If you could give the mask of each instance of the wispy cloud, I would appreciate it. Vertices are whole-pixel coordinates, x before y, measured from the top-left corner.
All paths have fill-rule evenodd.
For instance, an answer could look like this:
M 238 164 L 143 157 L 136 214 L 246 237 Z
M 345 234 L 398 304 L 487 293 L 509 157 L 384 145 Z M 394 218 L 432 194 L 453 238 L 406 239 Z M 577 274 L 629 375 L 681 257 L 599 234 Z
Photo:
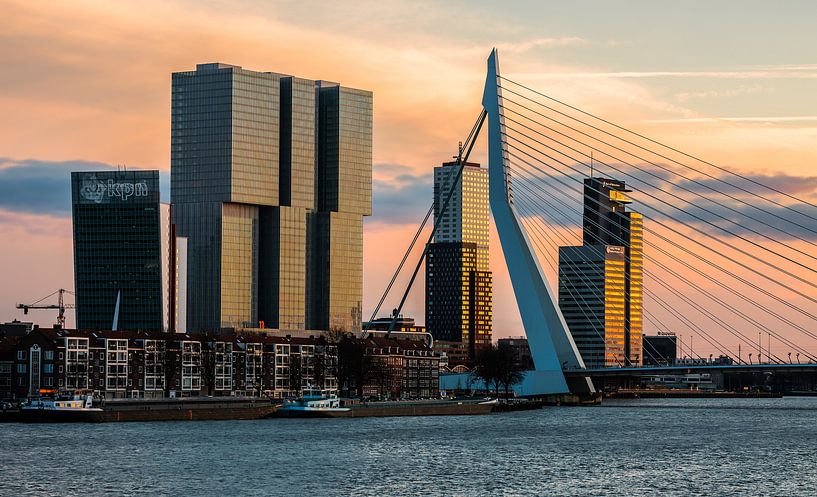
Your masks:
M 527 52 L 533 49 L 542 48 L 567 47 L 574 46 L 581 46 L 588 45 L 589 41 L 583 38 L 571 36 L 569 37 L 563 37 L 549 38 L 547 37 L 535 38 L 518 42 L 500 43 L 495 46 L 500 50 L 517 53 Z M 480 48 L 480 53 L 486 53 L 485 49 Z
M 817 79 L 817 69 L 805 68 L 801 70 L 782 69 L 778 70 L 733 70 L 711 71 L 650 71 L 574 72 L 513 73 L 514 77 L 543 80 L 562 79 L 633 78 L 701 78 L 728 79 Z
M 675 94 L 674 97 L 677 101 L 684 102 L 695 99 L 729 98 L 762 93 L 768 91 L 772 90 L 759 84 L 753 84 L 751 85 L 741 85 L 737 87 L 723 90 L 711 90 L 692 92 L 680 92 Z
M 658 119 L 644 120 L 641 122 L 652 123 L 707 123 L 730 122 L 761 123 L 784 123 L 807 122 L 817 122 L 817 115 L 813 116 L 749 116 L 727 117 L 695 117 L 672 119 Z

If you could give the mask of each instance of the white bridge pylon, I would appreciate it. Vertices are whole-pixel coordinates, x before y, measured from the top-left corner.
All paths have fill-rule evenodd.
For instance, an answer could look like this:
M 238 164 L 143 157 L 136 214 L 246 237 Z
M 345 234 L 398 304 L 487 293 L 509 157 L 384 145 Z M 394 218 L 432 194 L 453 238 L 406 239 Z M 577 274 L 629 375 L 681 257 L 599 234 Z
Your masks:
M 590 393 L 595 391 L 590 378 L 581 378 L 568 385 L 562 368 L 585 368 L 584 363 L 569 331 L 552 289 L 548 283 L 514 205 L 507 147 L 504 137 L 505 126 L 497 51 L 495 48 L 487 60 L 487 72 L 482 103 L 487 115 L 490 207 L 493 214 L 517 303 L 536 369 L 528 373 L 522 383 L 516 389 L 521 395 L 535 395 L 569 393 Z

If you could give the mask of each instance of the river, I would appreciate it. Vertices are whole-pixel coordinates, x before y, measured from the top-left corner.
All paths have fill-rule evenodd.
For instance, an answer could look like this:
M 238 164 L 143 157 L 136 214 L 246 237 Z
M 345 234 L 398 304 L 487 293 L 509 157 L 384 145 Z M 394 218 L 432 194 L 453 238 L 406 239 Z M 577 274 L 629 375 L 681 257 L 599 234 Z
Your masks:
M 817 398 L 787 398 L 779 399 L 708 399 L 608 401 L 601 407 L 566 407 L 484 416 L 237 421 L 36 425 L 0 424 L 0 495 L 191 495 L 200 496 L 287 495 L 423 496 L 430 495 L 615 495 L 619 496 L 688 495 L 817 495 Z

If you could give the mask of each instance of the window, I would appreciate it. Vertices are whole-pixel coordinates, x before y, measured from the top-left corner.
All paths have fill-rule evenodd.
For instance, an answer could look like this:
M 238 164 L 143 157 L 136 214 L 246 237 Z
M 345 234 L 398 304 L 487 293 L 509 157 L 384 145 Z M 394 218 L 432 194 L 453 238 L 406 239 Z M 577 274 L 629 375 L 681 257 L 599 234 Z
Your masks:
M 44 373 L 47 374 L 53 374 L 53 370 L 54 368 L 53 364 L 45 364 L 44 367 Z
M 48 361 L 54 360 L 53 359 L 54 354 L 53 350 L 48 350 L 44 352 L 44 359 Z
M 20 364 L 17 364 L 17 373 L 19 374 L 23 374 L 27 372 L 27 365 L 22 363 L 18 363 Z
M 25 360 L 26 358 L 26 352 L 23 350 L 18 350 L 17 353 L 17 359 L 20 360 Z

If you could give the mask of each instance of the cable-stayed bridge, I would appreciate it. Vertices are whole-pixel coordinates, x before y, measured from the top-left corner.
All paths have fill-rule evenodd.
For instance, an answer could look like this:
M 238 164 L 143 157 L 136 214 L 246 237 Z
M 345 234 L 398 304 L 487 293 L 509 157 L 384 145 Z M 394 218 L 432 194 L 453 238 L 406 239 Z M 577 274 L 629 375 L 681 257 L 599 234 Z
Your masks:
M 481 113 L 458 158 L 464 163 L 482 129 L 487 129 L 491 208 L 536 369 L 527 376 L 519 391 L 524 394 L 593 392 L 592 378 L 621 374 L 732 368 L 739 371 L 815 370 L 817 352 L 817 206 L 760 177 L 742 174 L 662 143 L 552 97 L 533 87 L 501 76 L 496 49 L 489 56 Z M 613 246 L 625 246 L 621 263 L 628 269 L 614 275 L 589 273 L 580 260 L 566 256 L 565 248 L 587 245 L 589 233 Z M 654 368 L 639 367 L 644 358 L 657 353 L 647 341 L 641 351 L 641 332 L 674 332 L 681 338 L 679 352 L 694 365 Z M 585 318 L 585 333 L 604 346 L 602 365 L 587 366 L 560 307 L 560 298 L 574 320 Z M 632 203 L 625 230 L 586 212 L 605 208 L 601 200 L 615 195 L 606 187 L 608 179 L 627 184 L 614 193 L 620 204 Z M 402 307 L 422 262 L 421 256 L 398 309 Z M 611 327 L 627 335 L 623 342 L 610 335 Z M 610 306 L 603 321 L 598 322 L 599 306 Z M 414 246 L 430 215 L 430 209 L 409 249 Z M 715 366 L 712 358 L 727 358 L 730 364 Z M 387 293 L 406 260 L 405 256 L 387 289 Z

